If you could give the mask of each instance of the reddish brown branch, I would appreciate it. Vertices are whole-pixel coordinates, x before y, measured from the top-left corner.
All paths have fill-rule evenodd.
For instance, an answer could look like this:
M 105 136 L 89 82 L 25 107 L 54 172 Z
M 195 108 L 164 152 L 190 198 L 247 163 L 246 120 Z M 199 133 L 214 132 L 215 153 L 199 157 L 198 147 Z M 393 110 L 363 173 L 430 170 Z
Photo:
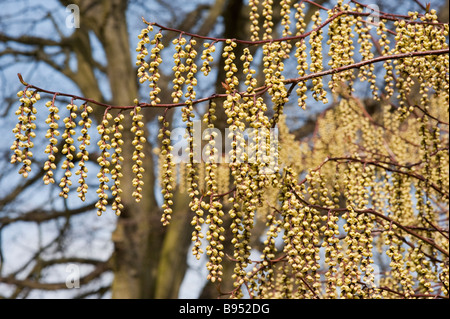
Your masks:
M 17 75 L 21 83 L 25 86 L 29 88 L 35 89 L 37 91 L 47 93 L 56 96 L 62 96 L 69 97 L 73 100 L 82 100 L 96 105 L 101 106 L 108 108 L 133 108 L 136 106 L 125 106 L 127 107 L 119 106 L 112 106 L 108 104 L 104 103 L 88 98 L 67 93 L 64 93 L 47 90 L 27 83 L 23 79 L 22 75 L 19 72 Z
M 298 78 L 290 79 L 283 81 L 286 83 L 296 83 L 310 79 L 327 75 L 329 75 L 345 71 L 350 69 L 359 68 L 365 65 L 371 64 L 383 61 L 413 57 L 423 56 L 430 55 L 436 55 L 449 54 L 449 48 L 445 49 L 433 50 L 406 53 L 387 55 L 374 58 L 351 64 L 337 68 L 323 71 L 306 75 Z
M 441 124 L 448 125 L 450 124 L 447 122 L 445 122 L 439 119 L 432 115 L 427 111 L 423 108 L 416 104 L 415 106 L 414 104 L 414 107 L 419 109 L 421 111 L 427 116 Z
M 370 214 L 385 220 L 401 229 L 407 233 L 415 237 L 428 244 L 432 247 L 438 250 L 443 254 L 448 257 L 450 253 L 445 249 L 441 247 L 436 243 L 432 240 L 425 237 L 415 232 L 409 227 L 405 226 L 389 217 L 371 208 L 367 209 L 354 209 L 355 212 L 359 214 L 365 213 Z M 291 187 L 291 189 L 297 198 L 306 205 L 317 210 L 339 212 L 346 212 L 347 208 L 330 209 L 329 207 L 325 207 L 315 204 L 311 204 L 307 201 L 301 196 L 297 193 L 294 187 Z M 327 158 L 327 162 L 333 160 L 333 158 Z
M 391 223 L 396 225 L 396 226 L 412 236 L 417 238 L 426 243 L 432 247 L 438 250 L 445 256 L 449 257 L 449 252 L 445 249 L 436 244 L 433 240 L 427 238 L 413 231 L 408 227 L 403 225 L 400 223 L 381 213 L 376 211 L 373 209 L 366 209 L 362 210 L 355 210 L 355 212 L 360 213 L 366 213 L 374 215 Z
M 337 12 L 314 29 L 308 32 L 299 35 L 286 37 L 275 39 L 260 40 L 254 41 L 238 39 L 232 39 L 234 42 L 251 46 L 275 42 L 280 42 L 298 40 L 308 37 L 313 32 L 315 32 L 323 28 L 331 22 L 342 15 L 346 15 L 361 16 L 365 17 L 374 14 L 371 12 L 343 11 L 335 11 Z M 141 18 L 146 25 L 156 26 L 162 30 L 169 31 L 204 40 L 210 40 L 216 42 L 224 42 L 230 40 L 226 38 L 219 38 L 201 35 L 173 28 L 167 27 L 156 22 L 147 22 L 144 17 Z M 379 11 L 378 10 L 379 18 L 394 21 L 410 19 L 409 16 L 391 14 Z M 438 22 L 416 21 L 408 21 L 408 23 L 435 25 L 442 25 L 443 23 Z M 355 1 L 354 2 L 362 6 L 368 7 Z M 324 6 L 322 9 L 325 10 Z
M 383 56 L 340 67 L 306 75 L 301 77 L 288 79 L 283 82 L 293 84 L 311 79 L 341 72 L 347 70 L 361 67 L 365 65 L 379 62 L 389 60 L 420 56 L 449 54 L 449 49 L 442 49 L 438 50 L 434 50 L 398 54 Z M 80 100 L 111 109 L 134 109 L 137 105 L 115 106 L 104 103 L 88 98 L 71 94 L 52 91 L 44 89 L 34 85 L 29 84 L 24 81 L 20 73 L 17 74 L 21 83 L 29 88 L 32 88 L 38 91 L 54 95 L 69 97 L 75 100 Z M 186 103 L 158 104 L 153 105 L 149 103 L 139 103 L 139 107 L 158 107 L 169 108 L 186 106 Z M 196 104 L 219 98 L 226 98 L 228 94 L 212 94 L 211 96 L 202 98 L 192 101 L 192 104 Z M 262 95 L 269 90 L 270 86 L 263 86 L 256 92 L 252 94 L 247 94 L 247 92 L 238 92 L 243 97 L 251 97 L 257 95 Z
M 414 178 L 427 183 L 433 189 L 440 194 L 444 196 L 449 197 L 449 193 L 444 190 L 435 184 L 430 182 L 428 179 L 421 175 L 414 173 L 410 171 L 400 170 L 399 168 L 404 168 L 405 167 L 410 168 L 411 166 L 406 166 L 400 165 L 396 163 L 383 163 L 379 161 L 370 160 L 366 160 L 361 158 L 347 157 L 327 157 L 327 161 L 334 161 L 338 162 L 340 161 L 359 162 L 364 164 L 373 165 L 379 167 L 388 171 L 403 174 Z M 389 167 L 382 164 L 390 165 L 388 166 L 400 167 L 397 168 Z
M 67 282 L 48 283 L 40 282 L 33 279 L 27 278 L 22 280 L 11 276 L 6 277 L 0 277 L 0 283 L 11 284 L 21 288 L 24 287 L 31 289 L 48 290 L 56 290 L 67 289 Z M 86 275 L 79 278 L 80 284 L 86 284 L 96 279 L 104 273 L 109 270 L 111 270 L 110 266 L 109 261 L 102 262 L 102 261 L 93 260 L 78 258 L 67 258 L 66 260 L 58 261 L 53 262 L 56 263 L 61 263 L 72 262 L 72 260 L 75 262 L 85 263 L 95 265 L 95 268 L 91 272 Z M 38 265 L 34 268 L 38 268 L 42 265 Z M 45 267 L 45 261 L 44 264 Z

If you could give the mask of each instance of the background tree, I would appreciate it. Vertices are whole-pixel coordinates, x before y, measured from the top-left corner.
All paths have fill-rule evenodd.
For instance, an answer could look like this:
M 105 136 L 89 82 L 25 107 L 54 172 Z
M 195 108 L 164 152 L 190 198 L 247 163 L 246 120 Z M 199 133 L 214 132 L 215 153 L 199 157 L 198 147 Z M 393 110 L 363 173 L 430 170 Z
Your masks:
M 348 4 L 306 1 L 294 2 L 251 1 L 247 7 L 242 1 L 218 1 L 186 8 L 184 16 L 164 2 L 158 3 L 174 15 L 185 17 L 174 24 L 146 23 L 137 43 L 137 70 L 133 67 L 128 34 L 127 1 L 80 1 L 79 5 L 82 27 L 55 40 L 33 35 L 0 34 L 4 56 L 25 57 L 40 60 L 75 82 L 81 91 L 79 96 L 37 86 L 27 77 L 22 80 L 21 103 L 12 160 L 22 162 L 21 174 L 29 178 L 18 182 L 2 199 L 1 233 L 21 221 L 35 222 L 42 233 L 49 223 L 60 232 L 50 240 L 40 233 L 37 250 L 15 270 L 2 268 L 2 282 L 13 288 L 9 297 L 27 296 L 31 289 L 65 289 L 66 282 L 50 283 L 49 272 L 60 264 L 74 263 L 91 265 L 80 281 L 85 288 L 80 296 L 102 295 L 111 289 L 113 297 L 136 298 L 176 297 L 186 269 L 186 255 L 192 238 L 194 255 L 201 256 L 201 247 L 206 246 L 210 282 L 201 296 L 210 297 L 219 293 L 240 297 L 243 293 L 263 297 L 337 297 L 375 297 L 448 296 L 448 207 L 448 87 L 448 25 L 437 20 L 436 12 L 416 1 L 421 12 L 404 15 L 352 1 Z M 261 174 L 268 161 L 252 162 L 231 149 L 231 163 L 222 166 L 215 157 L 219 152 L 210 133 L 205 142 L 211 161 L 201 164 L 190 162 L 174 166 L 169 136 L 181 117 L 187 125 L 188 148 L 194 150 L 192 116 L 203 117 L 205 126 L 223 131 L 229 124 L 238 128 L 278 127 L 281 151 L 275 172 Z M 70 233 L 79 224 L 74 216 L 91 213 L 94 208 L 103 216 L 109 205 L 121 216 L 114 223 L 111 254 L 102 259 L 81 257 L 66 250 Z M 23 209 L 16 204 L 43 179 L 50 184 L 56 179 L 54 188 L 64 203 L 52 203 Z M 305 113 L 304 120 L 290 123 L 283 114 L 298 114 L 314 105 L 307 93 L 327 107 L 318 115 Z M 372 249 L 375 244 L 391 260 L 388 268 L 375 273 Z M 45 93 L 49 114 L 39 121 L 32 108 Z M 44 133 L 41 140 L 48 150 L 40 159 L 29 143 Z M 158 156 L 152 155 L 152 146 L 156 146 L 154 123 L 157 116 L 160 123 Z M 100 164 L 98 180 L 85 173 L 85 167 L 91 171 L 91 160 Z M 70 200 L 69 189 L 90 204 L 81 207 Z M 354 83 L 356 76 L 365 82 L 375 98 L 359 94 L 367 88 Z M 380 84 L 374 64 L 384 62 L 384 83 Z M 103 50 L 103 58 L 95 58 L 92 41 Z M 260 261 L 251 261 L 251 248 L 259 249 Z M 101 184 L 93 197 L 85 188 L 96 184 Z M 218 18 L 223 17 L 223 34 L 215 28 Z M 155 193 L 162 187 L 162 209 L 157 209 L 160 198 Z M 165 68 L 161 61 L 173 61 L 174 68 Z M 330 55 L 329 69 L 324 68 L 325 54 Z M 113 272 L 112 286 L 103 275 Z M 250 144 L 258 155 L 260 144 Z M 159 172 L 154 171 L 155 161 L 160 160 Z M 234 143 L 247 143 L 237 135 Z M 47 118 L 48 130 L 39 125 Z M 100 87 L 107 78 L 110 88 Z M 196 74 L 201 71 L 207 75 L 205 80 Z M 212 93 L 210 84 L 212 79 L 216 84 Z M 103 283 L 87 285 L 95 279 Z M 61 103 L 68 104 L 66 115 Z M 94 138 L 91 127 L 98 128 Z M 50 13 L 47 20 L 56 21 Z M 375 284 L 375 275 L 382 281 Z

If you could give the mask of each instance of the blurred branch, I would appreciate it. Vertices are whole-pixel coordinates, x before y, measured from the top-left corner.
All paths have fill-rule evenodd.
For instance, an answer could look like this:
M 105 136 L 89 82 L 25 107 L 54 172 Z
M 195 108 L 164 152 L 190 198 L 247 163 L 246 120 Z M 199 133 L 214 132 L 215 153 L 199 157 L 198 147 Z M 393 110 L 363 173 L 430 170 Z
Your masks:
M 419 0 L 414 0 L 423 10 L 427 10 L 426 6 L 422 4 Z
M 222 14 L 223 8 L 226 2 L 225 0 L 216 0 L 213 6 L 211 6 L 208 12 L 208 15 L 203 22 L 198 31 L 199 34 L 209 34 L 212 29 L 216 25 L 218 17 Z
M 111 269 L 109 262 L 109 260 L 104 262 L 92 259 L 74 258 L 62 258 L 46 261 L 40 260 L 35 266 L 31 274 L 36 273 L 40 273 L 44 268 L 58 264 L 75 263 L 88 264 L 96 266 L 90 273 L 80 278 L 80 284 L 86 284 L 102 275 L 106 271 Z M 12 275 L 7 277 L 0 277 L 0 283 L 12 284 L 19 288 L 47 290 L 55 290 L 66 289 L 68 288 L 66 282 L 49 283 L 36 281 L 36 280 L 27 278 L 22 280 L 15 278 Z
M 17 186 L 12 190 L 4 197 L 0 199 L 0 209 L 4 207 L 7 204 L 11 202 L 18 196 L 27 188 L 36 182 L 36 181 L 41 180 L 45 173 L 45 172 L 42 168 L 38 173 L 30 178 L 29 178 L 23 183 Z
M 74 74 L 71 70 L 68 65 L 68 59 L 67 55 L 65 60 L 64 67 L 56 63 L 53 55 L 55 55 L 64 52 L 60 52 L 50 55 L 45 53 L 42 47 L 36 49 L 31 51 L 26 51 L 8 48 L 0 52 L 0 57 L 4 55 L 22 56 L 34 58 L 36 60 L 41 61 L 70 78 L 74 78 Z
M 39 208 L 37 209 L 31 210 L 24 214 L 14 217 L 5 216 L 0 218 L 0 228 L 12 223 L 19 221 L 26 222 L 37 222 L 39 223 L 58 218 L 72 216 L 76 215 L 95 209 L 95 205 L 97 201 L 78 208 L 58 211 L 52 210 L 47 210 Z
M 39 37 L 24 35 L 18 37 L 14 37 L 7 35 L 3 33 L 0 33 L 0 42 L 13 42 L 27 45 L 50 46 L 61 47 L 68 46 L 70 42 L 69 42 L 67 38 L 63 39 L 64 40 L 57 41 L 49 39 Z

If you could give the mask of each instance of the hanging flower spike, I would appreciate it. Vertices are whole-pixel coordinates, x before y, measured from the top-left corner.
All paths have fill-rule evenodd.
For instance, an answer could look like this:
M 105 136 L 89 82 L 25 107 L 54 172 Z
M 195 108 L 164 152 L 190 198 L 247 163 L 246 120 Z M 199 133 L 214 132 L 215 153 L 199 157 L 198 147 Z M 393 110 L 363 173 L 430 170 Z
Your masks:
M 100 125 L 98 125 L 97 130 L 101 137 L 97 144 L 101 152 L 101 156 L 97 160 L 100 167 L 100 171 L 97 175 L 99 182 L 99 186 L 97 192 L 99 199 L 95 206 L 97 209 L 97 215 L 100 216 L 106 211 L 106 207 L 108 204 L 108 195 L 106 192 L 109 188 L 108 184 L 109 180 L 110 169 L 109 168 L 111 164 L 110 160 L 111 154 L 108 152 L 111 148 L 110 136 L 111 130 L 109 126 L 109 122 L 113 117 L 106 109 L 103 119 Z
M 264 18 L 263 26 L 264 30 L 263 39 L 264 40 L 272 39 L 272 34 L 274 25 L 273 18 L 273 0 L 263 0 L 262 3 L 263 9 L 262 13 Z
M 151 42 L 148 35 L 149 32 L 153 31 L 153 28 L 150 24 L 147 28 L 143 29 L 138 36 L 139 40 L 136 50 L 138 52 L 136 60 L 136 66 L 139 66 L 137 75 L 141 84 L 150 79 L 150 77 L 147 71 L 149 68 L 149 64 L 145 60 L 145 58 L 148 54 L 148 50 L 145 46 Z
M 215 158 L 210 158 L 210 161 L 198 169 L 203 173 L 203 166 L 206 166 L 207 177 L 198 176 L 200 180 L 205 180 L 206 182 L 205 188 L 207 192 L 199 199 L 194 193 L 189 205 L 191 209 L 195 214 L 190 224 L 195 227 L 191 239 L 194 244 L 192 250 L 193 255 L 199 260 L 204 249 L 201 249 L 201 240 L 204 236 L 202 229 L 202 225 L 205 223 L 203 207 L 207 207 L 204 201 L 204 196 L 212 196 L 217 189 L 213 189 L 213 183 L 211 180 L 211 171 L 212 165 L 211 161 L 215 161 Z M 216 103 L 212 99 L 209 103 L 208 108 L 203 117 L 203 122 L 207 125 L 208 129 L 213 129 L 214 125 L 213 123 L 216 119 L 215 111 L 216 109 Z M 204 137 L 211 140 L 208 145 L 207 155 L 211 156 L 211 151 L 214 153 L 211 149 L 212 145 L 211 142 L 214 138 L 213 132 L 207 132 L 212 134 Z
M 74 155 L 76 151 L 73 138 L 76 134 L 75 130 L 76 126 L 75 120 L 77 116 L 76 112 L 78 107 L 72 102 L 66 106 L 69 111 L 69 116 L 63 119 L 65 126 L 65 130 L 61 137 L 66 141 L 61 152 L 66 157 L 62 165 L 62 169 L 65 170 L 64 176 L 61 178 L 59 186 L 63 189 L 62 190 L 59 195 L 67 200 L 68 195 L 72 182 L 70 178 L 72 174 L 70 170 L 74 168 Z
M 214 60 L 212 55 L 210 54 L 215 52 L 215 48 L 214 43 L 209 43 L 205 42 L 203 45 L 205 49 L 204 49 L 200 58 L 204 61 L 201 70 L 205 76 L 208 76 L 211 70 L 211 66 L 210 65 Z
M 199 179 L 197 166 L 199 165 L 195 163 L 195 151 L 196 145 L 194 139 L 194 124 L 192 120 L 195 116 L 193 106 L 193 102 L 196 95 L 194 88 L 197 84 L 197 80 L 195 76 L 197 72 L 197 67 L 195 63 L 195 58 L 197 54 L 196 50 L 193 48 L 196 42 L 193 38 L 186 45 L 186 39 L 180 35 L 179 42 L 179 46 L 176 47 L 179 54 L 177 58 L 179 59 L 184 58 L 185 65 L 179 61 L 179 67 L 175 74 L 177 78 L 177 72 L 181 72 L 178 75 L 178 91 L 177 98 L 181 92 L 181 83 L 185 82 L 188 85 L 186 90 L 185 97 L 187 98 L 185 101 L 186 106 L 182 107 L 182 121 L 186 123 L 186 131 L 188 146 L 186 149 L 189 155 L 189 162 L 186 164 L 187 172 L 186 180 L 188 185 L 188 192 L 191 199 L 190 205 L 192 210 L 195 207 L 199 207 L 200 203 L 197 197 L 200 195 L 199 188 Z M 183 76 L 183 73 L 186 77 L 186 80 Z M 180 47 L 184 45 L 184 49 Z
M 111 177 L 115 184 L 111 188 L 112 194 L 114 201 L 112 205 L 112 208 L 116 215 L 119 216 L 124 206 L 123 206 L 121 197 L 122 191 L 120 179 L 123 176 L 122 171 L 122 164 L 124 160 L 122 153 L 122 146 L 124 142 L 122 138 L 123 125 L 120 123 L 124 120 L 124 116 L 121 112 L 114 118 L 114 122 L 111 133 L 113 134 L 111 141 L 111 147 L 115 150 L 111 157 L 111 164 L 112 168 L 111 173 Z
M 190 105 L 191 111 L 193 112 L 192 103 L 195 100 L 196 96 L 195 88 L 197 84 L 196 74 L 198 70 L 197 64 L 196 66 L 195 61 L 197 55 L 197 51 L 195 50 L 196 40 L 191 38 L 189 42 L 185 47 L 186 55 L 186 73 L 187 71 L 186 80 L 187 85 L 185 97 L 189 100 L 185 102 Z M 193 117 L 193 113 L 192 113 L 191 117 Z
M 321 24 L 320 12 L 316 10 L 316 13 L 312 17 L 313 22 L 314 20 L 313 29 L 319 29 L 312 32 L 309 42 L 311 46 L 310 54 L 311 58 L 311 62 L 310 69 L 311 73 L 317 73 L 323 70 L 322 42 L 323 38 L 322 33 L 322 28 L 318 28 Z M 323 89 L 323 84 L 322 77 L 312 79 L 313 89 L 312 87 L 313 96 L 315 100 L 319 101 L 321 100 L 324 104 L 328 103 L 326 96 L 326 90 Z
M 384 90 L 385 92 L 385 100 L 389 99 L 394 93 L 394 89 L 395 85 L 394 80 L 393 66 L 390 59 L 383 63 L 383 69 L 386 70 L 386 74 L 384 77 L 385 82 L 386 82 Z M 388 30 L 386 26 L 387 21 L 382 19 L 379 23 L 377 27 L 377 33 L 380 37 L 378 41 L 378 44 L 382 50 L 381 55 L 388 55 L 391 50 L 389 45 L 390 41 L 387 36 L 387 32 Z
M 57 121 L 60 119 L 58 107 L 55 105 L 55 101 L 56 95 L 54 95 L 52 101 L 49 101 L 45 104 L 49 111 L 50 112 L 46 121 L 49 126 L 45 137 L 50 140 L 45 150 L 45 153 L 48 154 L 48 158 L 44 165 L 44 169 L 46 173 L 43 178 L 45 184 L 47 185 L 51 183 L 53 184 L 55 183 L 54 176 L 54 170 L 56 170 L 56 165 L 55 163 L 56 155 L 59 151 L 57 146 L 56 146 L 58 142 L 57 138 L 60 134 L 58 130 L 59 126 Z
M 226 45 L 223 50 L 222 57 L 226 58 L 225 63 L 224 69 L 226 72 L 226 77 L 225 82 L 223 85 L 227 92 L 225 93 L 230 94 L 234 92 L 238 89 L 239 83 L 238 79 L 235 74 L 239 71 L 238 70 L 234 61 L 236 57 L 235 53 L 233 52 L 237 45 L 235 41 L 231 39 L 226 39 Z
M 281 0 L 281 11 L 280 13 L 282 17 L 281 25 L 283 26 L 282 36 L 284 37 L 288 37 L 292 35 L 292 33 L 290 30 L 291 20 L 290 22 L 291 10 L 291 0 Z M 284 50 L 285 57 L 286 59 L 288 54 L 289 54 L 292 47 L 291 43 L 287 41 L 282 41 L 282 46 Z
M 251 23 L 250 22 L 251 41 L 255 41 L 259 40 L 259 29 L 260 31 L 259 24 L 259 17 L 258 10 L 259 0 L 250 0 L 248 5 L 249 9 L 249 19 Z
M 160 164 L 163 167 L 160 167 L 161 192 L 163 195 L 164 202 L 162 205 L 163 213 L 161 220 L 163 226 L 167 226 L 170 222 L 171 218 L 173 201 L 174 181 L 174 170 L 175 164 L 173 161 L 172 147 L 170 138 L 171 134 L 169 127 L 170 125 L 165 116 L 168 109 L 166 109 L 164 116 L 160 116 L 159 120 L 161 123 L 161 128 L 158 137 L 161 141 Z
M 264 56 L 263 59 L 264 67 L 263 72 L 265 75 L 265 85 L 269 88 L 268 91 L 271 97 L 273 103 L 274 115 L 270 122 L 272 127 L 274 127 L 278 121 L 279 116 L 283 114 L 283 108 L 285 103 L 288 102 L 288 96 L 284 81 L 284 76 L 281 74 L 284 70 L 284 65 L 283 61 L 285 57 L 285 50 L 284 48 L 285 44 L 278 42 L 270 42 L 263 45 L 263 52 Z
M 183 48 L 186 43 L 186 39 L 181 36 L 177 39 L 172 40 L 173 44 L 175 44 L 175 48 L 176 52 L 173 56 L 174 60 L 174 65 L 172 69 L 174 73 L 174 77 L 172 81 L 173 85 L 173 92 L 171 95 L 173 99 L 174 104 L 179 102 L 183 95 L 182 87 L 185 82 L 184 72 L 185 74 L 185 66 L 182 59 L 185 59 L 186 53 Z
M 162 59 L 160 53 L 164 48 L 164 46 L 161 40 L 162 38 L 162 30 L 160 30 L 155 36 L 153 40 L 149 43 L 155 46 L 151 49 L 150 56 L 150 61 L 148 70 L 150 74 L 148 81 L 150 82 L 149 87 L 151 88 L 150 95 L 151 104 L 154 105 L 158 104 L 162 101 L 156 96 L 162 91 L 158 86 L 157 82 L 159 81 L 161 75 L 160 75 L 158 67 L 162 63 Z
M 194 139 L 194 128 L 192 119 L 195 117 L 193 106 L 193 102 L 196 96 L 195 87 L 197 84 L 197 80 L 195 76 L 197 72 L 197 67 L 195 63 L 195 58 L 197 53 L 193 46 L 197 43 L 194 39 L 191 39 L 185 47 L 186 65 L 185 72 L 186 70 L 186 82 L 187 86 L 185 96 L 187 99 L 185 102 L 186 106 L 182 108 L 182 118 L 183 122 L 186 122 L 186 131 L 188 135 L 188 144 L 190 161 L 191 167 L 191 175 L 196 173 L 192 170 L 194 167 L 194 152 L 196 146 Z
M 135 135 L 132 143 L 136 150 L 133 153 L 132 159 L 134 163 L 132 167 L 133 173 L 136 175 L 132 182 L 135 189 L 132 195 L 135 197 L 136 202 L 140 202 L 142 198 L 142 187 L 144 184 L 143 178 L 143 174 L 145 170 L 143 166 L 143 160 L 145 157 L 143 150 L 143 148 L 146 142 L 146 138 L 144 136 L 144 129 L 143 115 L 139 113 L 141 111 L 141 107 L 135 106 L 133 110 L 130 114 L 132 117 L 132 125 L 131 132 Z
M 23 165 L 19 171 L 19 172 L 24 178 L 28 177 L 29 173 L 31 170 L 31 158 L 34 156 L 31 150 L 34 146 L 32 140 L 36 135 L 34 131 L 36 128 L 35 120 L 37 111 L 34 105 L 41 97 L 37 91 L 33 92 L 29 91 L 26 87 L 25 91 L 20 91 L 16 94 L 20 99 L 21 104 L 15 114 L 18 116 L 19 122 L 13 130 L 16 139 L 11 147 L 14 152 L 11 158 L 11 163 L 21 162 Z
M 202 202 L 202 206 L 209 211 L 205 223 L 209 224 L 209 228 L 206 234 L 206 239 L 210 241 L 206 249 L 210 258 L 206 265 L 210 272 L 209 279 L 213 282 L 222 280 L 222 267 L 221 263 L 224 255 L 222 242 L 226 239 L 223 235 L 225 231 L 224 227 L 222 226 L 224 213 L 222 210 L 222 205 L 216 195 L 218 194 L 217 178 L 218 172 L 218 150 L 215 145 L 217 134 L 213 129 L 214 125 L 212 121 L 215 117 L 215 104 L 210 102 L 208 112 L 204 115 L 208 129 L 204 138 L 208 140 L 206 148 L 207 161 L 205 165 L 205 195 L 210 198 L 209 204 Z
M 355 32 L 359 35 L 358 42 L 360 45 L 360 52 L 364 60 L 372 59 L 374 57 L 374 53 L 372 51 L 373 44 L 372 43 L 372 37 L 370 33 L 371 26 L 365 25 L 362 17 L 358 16 L 356 19 L 355 28 Z M 372 92 L 374 99 L 379 99 L 378 88 L 376 84 L 375 66 L 373 64 L 369 64 L 361 67 L 359 74 L 359 78 L 361 82 L 366 81 L 370 83 L 370 88 Z M 363 6 L 357 5 L 358 12 L 363 12 Z
M 296 42 L 296 48 L 295 56 L 297 59 L 297 67 L 299 77 L 304 76 L 308 68 L 306 48 L 306 44 L 304 39 L 300 39 L 302 40 Z M 302 1 L 301 5 L 297 3 L 293 5 L 296 9 L 295 15 L 296 23 L 296 36 L 301 36 L 304 32 L 305 34 L 306 24 L 304 20 L 305 15 L 304 11 L 305 5 Z M 298 85 L 296 92 L 298 97 L 298 104 L 302 109 L 306 109 L 306 101 L 307 97 L 306 93 L 308 89 L 306 85 L 306 81 L 299 81 L 297 85 Z
M 328 54 L 331 58 L 328 64 L 333 68 L 337 68 L 354 63 L 354 59 L 352 58 L 355 47 L 353 45 L 353 39 L 352 26 L 356 19 L 353 15 L 341 15 L 330 23 L 328 31 L 329 40 L 326 43 L 331 46 Z M 329 87 L 333 93 L 338 93 L 351 94 L 353 90 L 352 83 L 354 77 L 352 69 L 338 73 L 332 74 L 332 79 L 328 82 Z M 349 4 L 342 5 L 342 1 L 339 1 L 337 7 L 340 10 L 345 11 L 349 10 Z M 331 17 L 335 12 L 330 10 L 327 14 Z M 343 88 L 341 83 L 345 81 L 348 86 Z
M 81 119 L 78 123 L 78 127 L 82 127 L 81 131 L 81 135 L 78 137 L 78 141 L 81 142 L 77 156 L 79 160 L 79 168 L 75 174 L 80 176 L 78 181 L 79 185 L 77 189 L 78 195 L 82 201 L 85 201 L 85 196 L 88 190 L 88 186 L 85 180 L 87 178 L 87 174 L 88 170 L 86 166 L 86 162 L 89 161 L 89 153 L 86 148 L 86 147 L 90 145 L 90 136 L 88 133 L 88 129 L 91 127 L 92 121 L 88 115 L 93 112 L 93 108 L 86 103 L 81 106 L 82 111 L 81 115 Z

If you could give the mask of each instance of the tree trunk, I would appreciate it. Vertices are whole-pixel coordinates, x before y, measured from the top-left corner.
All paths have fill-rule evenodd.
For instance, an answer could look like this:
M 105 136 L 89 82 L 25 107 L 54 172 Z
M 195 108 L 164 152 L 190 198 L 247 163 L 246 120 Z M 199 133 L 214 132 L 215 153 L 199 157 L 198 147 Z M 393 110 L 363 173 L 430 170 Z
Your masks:
M 122 186 L 123 190 L 122 198 L 124 209 L 117 222 L 117 228 L 113 235 L 113 240 L 115 249 L 113 259 L 114 279 L 112 289 L 112 298 L 144 298 L 152 296 L 152 274 L 158 259 L 157 250 L 154 246 L 158 247 L 161 243 L 160 236 L 155 236 L 153 227 L 157 227 L 158 219 L 158 211 L 153 192 L 153 178 L 149 178 L 148 174 L 153 175 L 153 166 L 151 153 L 147 152 L 144 164 L 146 172 L 145 194 L 140 204 L 136 203 L 132 194 L 134 190 L 132 184 L 133 177 L 131 156 L 134 151 L 134 147 L 131 143 L 134 135 L 130 132 L 131 124 L 131 117 L 126 116 L 123 135 L 124 144 L 123 149 L 124 158 Z M 103 44 L 108 64 L 108 74 L 112 95 L 113 103 L 120 105 L 130 105 L 138 93 L 129 47 L 128 31 L 125 17 L 126 1 L 117 0 L 108 2 L 109 7 L 103 6 L 105 20 L 99 29 L 99 39 Z
M 112 289 L 112 297 L 124 299 L 145 298 L 177 298 L 178 290 L 186 268 L 186 251 L 190 242 L 185 233 L 189 224 L 185 219 L 187 205 L 178 205 L 173 216 L 179 215 L 180 219 L 165 229 L 160 222 L 161 214 L 154 192 L 154 187 L 156 178 L 154 174 L 154 164 L 150 145 L 143 149 L 146 155 L 143 165 L 145 169 L 142 201 L 138 204 L 132 195 L 134 188 L 131 183 L 135 175 L 132 170 L 133 162 L 131 158 L 135 148 L 131 143 L 134 136 L 130 131 L 131 125 L 131 116 L 125 115 L 123 136 L 124 144 L 122 148 L 124 159 L 121 185 L 123 189 L 122 198 L 124 208 L 117 222 L 117 227 L 113 234 L 114 252 L 112 258 L 112 266 L 114 274 Z M 82 18 L 81 24 L 83 28 L 83 20 L 93 30 L 103 46 L 107 61 L 107 74 L 111 90 L 113 105 L 131 105 L 134 99 L 138 97 L 138 89 L 134 67 L 134 60 L 130 52 L 129 38 L 125 13 L 127 8 L 127 0 L 115 0 L 113 1 L 84 1 L 80 2 Z M 146 115 L 155 116 L 145 111 Z
M 160 259 L 157 272 L 156 285 L 154 298 L 177 298 L 178 294 L 179 288 L 184 278 L 187 267 L 187 262 L 186 260 L 192 232 L 190 221 L 192 220 L 192 216 L 187 208 L 189 203 L 189 197 L 182 193 L 178 192 L 174 194 L 174 203 L 172 217 L 171 221 L 166 230 L 164 241 L 161 248 Z

